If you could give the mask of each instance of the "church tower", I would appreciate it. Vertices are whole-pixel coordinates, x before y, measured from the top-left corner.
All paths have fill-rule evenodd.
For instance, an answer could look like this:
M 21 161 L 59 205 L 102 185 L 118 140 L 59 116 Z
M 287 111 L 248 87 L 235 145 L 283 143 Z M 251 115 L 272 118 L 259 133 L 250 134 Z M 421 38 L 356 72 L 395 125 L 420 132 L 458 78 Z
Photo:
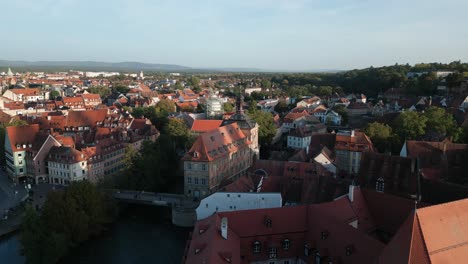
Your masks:
M 259 127 L 257 123 L 248 116 L 244 111 L 243 106 L 244 102 L 244 98 L 241 87 L 239 90 L 239 94 L 236 100 L 236 114 L 232 115 L 230 119 L 223 122 L 223 125 L 230 124 L 236 122 L 241 130 L 246 135 L 248 139 L 251 143 L 250 148 L 254 157 L 257 159 L 259 158 L 259 154 L 258 133 Z

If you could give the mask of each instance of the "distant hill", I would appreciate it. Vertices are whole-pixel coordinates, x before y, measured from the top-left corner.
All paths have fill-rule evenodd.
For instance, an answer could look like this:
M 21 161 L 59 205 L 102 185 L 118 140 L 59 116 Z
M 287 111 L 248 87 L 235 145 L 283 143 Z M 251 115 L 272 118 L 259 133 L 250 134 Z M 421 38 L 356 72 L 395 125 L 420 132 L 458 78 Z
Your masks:
M 107 62 L 85 61 L 18 61 L 0 60 L 0 67 L 7 67 L 23 69 L 40 71 L 41 70 L 45 71 L 62 70 L 64 71 L 69 70 L 96 71 L 141 71 L 139 70 L 148 71 L 189 71 L 193 68 L 171 64 L 155 64 L 135 62 L 123 62 L 113 63 Z

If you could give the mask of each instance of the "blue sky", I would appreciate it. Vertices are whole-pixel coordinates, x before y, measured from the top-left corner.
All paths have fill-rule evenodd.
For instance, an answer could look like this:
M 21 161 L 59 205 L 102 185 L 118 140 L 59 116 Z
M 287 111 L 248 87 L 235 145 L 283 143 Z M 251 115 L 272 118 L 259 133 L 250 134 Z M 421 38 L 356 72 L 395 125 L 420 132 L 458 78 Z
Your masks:
M 125 61 L 178 64 L 193 67 L 252 67 L 273 70 L 304 71 L 322 69 L 351 69 L 400 63 L 468 61 L 468 0 L 406 0 L 372 0 L 231 0 L 105 0 L 0 0 L 0 20 L 1 30 L 0 59 L 17 60 L 88 60 L 118 62 Z

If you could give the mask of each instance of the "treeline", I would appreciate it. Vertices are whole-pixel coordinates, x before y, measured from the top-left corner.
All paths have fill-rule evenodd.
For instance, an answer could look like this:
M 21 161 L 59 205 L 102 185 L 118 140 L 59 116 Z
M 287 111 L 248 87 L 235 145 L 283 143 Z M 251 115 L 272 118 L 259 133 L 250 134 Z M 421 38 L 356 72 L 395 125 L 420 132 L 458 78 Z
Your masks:
M 398 155 L 405 140 L 417 140 L 440 141 L 445 138 L 449 138 L 454 142 L 468 144 L 468 126 L 463 127 L 459 127 L 451 114 L 446 112 L 445 109 L 437 107 L 431 107 L 422 113 L 411 111 L 402 112 L 395 118 L 391 124 L 385 124 L 377 122 L 371 123 L 366 127 L 365 132 L 371 139 L 374 145 L 379 152 L 391 152 Z
M 271 87 L 280 89 L 276 93 L 288 95 L 292 97 L 299 97 L 313 94 L 321 96 L 329 95 L 330 92 L 363 93 L 370 97 L 375 97 L 380 93 L 392 88 L 403 88 L 406 93 L 410 95 L 432 95 L 436 94 L 436 89 L 440 79 L 435 75 L 434 71 L 453 71 L 454 73 L 445 78 L 447 86 L 452 87 L 457 87 L 468 75 L 468 63 L 461 63 L 459 60 L 448 64 L 436 63 L 423 63 L 412 66 L 408 64 L 403 65 L 397 64 L 390 66 L 366 68 L 334 73 L 310 73 L 268 74 L 251 76 L 255 86 L 260 86 L 266 89 Z M 407 77 L 407 72 L 426 73 L 412 78 Z M 269 96 L 266 92 L 260 96 Z

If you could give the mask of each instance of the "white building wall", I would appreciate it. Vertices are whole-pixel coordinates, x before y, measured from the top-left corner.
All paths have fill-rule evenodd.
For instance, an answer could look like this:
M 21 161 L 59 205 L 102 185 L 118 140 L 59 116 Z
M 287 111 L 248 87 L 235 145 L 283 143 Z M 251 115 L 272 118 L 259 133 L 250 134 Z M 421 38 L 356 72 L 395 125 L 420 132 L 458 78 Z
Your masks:
M 244 210 L 254 209 L 275 208 L 282 207 L 282 198 L 280 193 L 239 193 L 217 192 L 201 200 L 199 207 L 196 210 L 197 216 L 197 220 L 201 220 L 208 217 L 217 212 L 222 212 Z
M 319 163 L 326 169 L 331 172 L 335 175 L 336 175 L 336 167 L 326 156 L 321 153 L 315 157 L 314 160 Z

